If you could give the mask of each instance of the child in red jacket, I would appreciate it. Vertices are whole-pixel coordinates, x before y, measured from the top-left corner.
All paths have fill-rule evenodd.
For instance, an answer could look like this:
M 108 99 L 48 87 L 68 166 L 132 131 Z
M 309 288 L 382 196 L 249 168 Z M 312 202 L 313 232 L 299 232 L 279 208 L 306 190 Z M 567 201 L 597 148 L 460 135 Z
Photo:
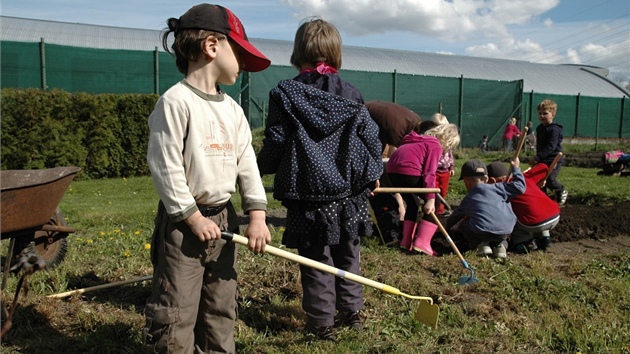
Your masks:
M 536 249 L 545 250 L 551 245 L 550 231 L 558 224 L 560 217 L 559 205 L 552 200 L 539 187 L 545 179 L 548 168 L 545 164 L 537 164 L 525 172 L 526 192 L 510 200 L 513 211 L 517 217 L 517 222 L 510 238 L 510 248 L 517 253 L 527 253 Z M 508 170 L 504 163 L 496 160 L 487 166 L 490 183 L 501 182 L 507 180 Z

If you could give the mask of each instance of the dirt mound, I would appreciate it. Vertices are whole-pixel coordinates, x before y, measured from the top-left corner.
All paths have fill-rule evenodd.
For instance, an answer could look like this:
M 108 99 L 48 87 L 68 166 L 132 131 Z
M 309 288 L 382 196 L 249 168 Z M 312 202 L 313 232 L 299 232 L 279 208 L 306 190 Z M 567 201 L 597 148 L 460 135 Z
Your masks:
M 630 236 L 630 202 L 622 202 L 624 203 L 606 205 L 592 206 L 580 204 L 567 204 L 561 208 L 561 215 L 559 224 L 551 231 L 553 242 L 569 242 L 584 239 L 603 240 L 623 235 Z M 270 210 L 267 219 L 268 223 L 276 227 L 285 226 L 286 209 L 282 209 Z
M 597 206 L 592 206 L 577 204 L 567 204 L 561 210 L 560 222 L 552 232 L 552 237 L 558 242 L 569 242 L 587 238 L 601 240 L 623 235 L 630 235 L 630 202 L 623 202 L 625 203 Z

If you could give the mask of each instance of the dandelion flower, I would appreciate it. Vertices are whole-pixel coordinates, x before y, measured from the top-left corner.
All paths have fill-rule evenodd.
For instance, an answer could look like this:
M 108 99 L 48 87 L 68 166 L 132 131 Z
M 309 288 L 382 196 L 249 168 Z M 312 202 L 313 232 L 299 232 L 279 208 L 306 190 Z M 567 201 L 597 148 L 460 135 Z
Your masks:
M 145 250 L 149 250 L 151 249 L 151 245 L 150 243 L 146 243 L 144 246 Z

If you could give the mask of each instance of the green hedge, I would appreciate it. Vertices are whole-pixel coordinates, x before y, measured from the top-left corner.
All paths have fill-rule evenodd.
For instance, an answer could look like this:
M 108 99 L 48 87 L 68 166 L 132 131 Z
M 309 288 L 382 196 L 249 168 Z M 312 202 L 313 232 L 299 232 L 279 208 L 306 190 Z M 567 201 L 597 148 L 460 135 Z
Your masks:
M 72 94 L 59 90 L 44 91 L 39 89 L 2 89 L 1 94 L 1 145 L 1 169 L 41 169 L 62 166 L 77 166 L 83 168 L 78 178 L 104 178 L 142 176 L 150 174 L 146 163 L 146 152 L 149 133 L 147 119 L 159 97 L 154 94 L 92 94 L 80 93 Z

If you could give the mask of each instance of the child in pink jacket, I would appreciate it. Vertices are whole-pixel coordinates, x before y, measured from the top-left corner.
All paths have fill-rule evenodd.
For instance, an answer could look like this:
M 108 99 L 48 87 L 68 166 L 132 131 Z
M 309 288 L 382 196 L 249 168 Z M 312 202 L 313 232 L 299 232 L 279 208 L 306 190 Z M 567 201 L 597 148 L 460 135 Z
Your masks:
M 436 124 L 430 121 L 418 124 L 413 131 L 406 135 L 403 139 L 402 145 L 392 154 L 386 166 L 386 173 L 392 184 L 397 187 L 426 188 L 436 188 L 436 174 L 439 160 L 444 150 L 451 150 L 459 144 L 460 139 L 458 127 L 452 124 L 444 124 L 425 130 L 426 123 Z M 409 194 L 403 194 L 403 199 L 407 206 L 403 223 L 403 235 L 400 245 L 400 249 L 420 251 L 435 256 L 439 255 L 431 247 L 430 242 L 437 228 L 436 224 L 431 221 L 430 214 L 435 212 L 435 193 L 428 193 L 420 197 L 425 200 L 422 209 L 424 216 L 418 223 L 418 213 L 420 207 L 416 201 L 417 195 Z

